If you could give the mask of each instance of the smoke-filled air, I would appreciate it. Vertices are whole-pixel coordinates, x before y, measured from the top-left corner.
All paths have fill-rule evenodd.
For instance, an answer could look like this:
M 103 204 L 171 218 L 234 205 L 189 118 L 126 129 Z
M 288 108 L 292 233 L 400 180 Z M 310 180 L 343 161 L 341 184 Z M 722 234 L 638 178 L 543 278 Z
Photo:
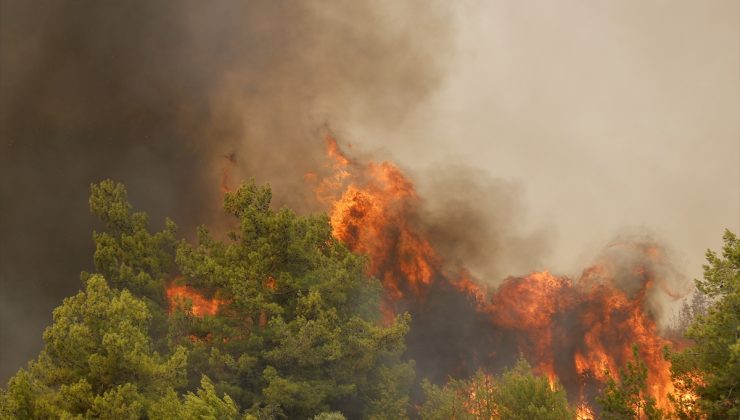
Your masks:
M 0 418 L 63 418 L 142 419 L 727 419 L 740 417 L 740 139 L 740 5 L 728 0 L 645 3 L 568 1 L 549 4 L 521 1 L 464 2 L 422 1 L 283 2 L 263 1 L 100 2 L 0 0 L 0 357 Z

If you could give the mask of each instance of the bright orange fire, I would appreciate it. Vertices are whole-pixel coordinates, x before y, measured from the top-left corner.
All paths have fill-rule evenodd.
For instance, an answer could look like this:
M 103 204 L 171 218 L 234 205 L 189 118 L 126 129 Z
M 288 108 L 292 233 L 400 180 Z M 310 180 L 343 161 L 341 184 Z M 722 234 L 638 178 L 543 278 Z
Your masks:
M 306 178 L 316 182 L 316 196 L 327 205 L 334 236 L 355 252 L 368 255 L 370 262 L 368 273 L 380 279 L 385 289 L 386 310 L 393 316 L 402 301 L 423 301 L 434 287 L 443 287 L 466 297 L 475 310 L 489 325 L 487 334 L 511 337 L 518 352 L 524 354 L 540 373 L 564 385 L 573 399 L 583 401 L 593 396 L 583 395 L 588 376 L 603 384 L 607 370 L 614 375 L 632 357 L 631 346 L 637 343 L 641 355 L 648 367 L 649 392 L 664 409 L 668 407 L 667 395 L 674 390 L 669 377 L 669 364 L 662 356 L 662 348 L 669 342 L 659 336 L 654 318 L 649 309 L 649 298 L 658 291 L 672 295 L 654 267 L 664 264 L 662 250 L 653 243 L 633 243 L 615 244 L 609 252 L 630 255 L 624 261 L 609 254 L 587 269 L 575 280 L 546 272 L 537 272 L 521 277 L 509 277 L 495 291 L 484 287 L 463 268 L 451 275 L 443 270 L 443 258 L 433 248 L 416 211 L 422 203 L 412 183 L 394 164 L 356 161 L 344 154 L 333 137 L 326 136 L 330 175 L 320 180 L 315 174 Z M 578 418 L 592 418 L 593 414 L 587 403 L 581 402 Z M 474 349 L 485 354 L 497 354 L 498 348 Z
M 638 345 L 641 356 L 649 368 L 647 381 L 650 393 L 658 402 L 661 407 L 668 408 L 667 394 L 673 391 L 669 372 L 670 364 L 663 357 L 661 349 L 670 342 L 659 336 L 655 322 L 646 311 L 646 296 L 653 283 L 649 278 L 645 278 L 641 288 L 629 295 L 614 284 L 615 274 L 607 271 L 601 265 L 590 268 L 576 283 L 565 277 L 556 277 L 546 272 L 531 274 L 525 277 L 507 280 L 491 297 L 490 304 L 484 310 L 491 314 L 493 324 L 519 331 L 520 347 L 528 356 L 538 362 L 537 366 L 545 374 L 567 375 L 572 368 L 580 375 L 591 374 L 600 381 L 606 380 L 606 370 L 615 376 L 620 367 L 632 357 L 631 347 L 633 343 Z M 570 364 L 562 359 L 562 348 L 567 346 L 572 348 Z M 554 363 L 553 359 L 556 354 L 561 357 L 560 363 Z M 556 342 L 568 336 L 567 342 Z M 593 278 L 593 273 L 600 273 L 598 278 Z
M 190 286 L 171 284 L 166 289 L 166 294 L 169 304 L 170 311 L 177 307 L 184 307 L 186 302 L 190 302 L 190 312 L 197 317 L 202 317 L 207 315 L 212 316 L 216 315 L 220 307 L 224 302 L 218 299 L 208 299 Z
M 576 409 L 576 420 L 593 420 L 595 417 L 591 408 L 585 403 L 581 403 Z
M 333 138 L 327 135 L 328 156 L 333 160 L 333 175 L 325 179 L 318 185 L 317 196 L 330 205 L 330 219 L 334 236 L 346 244 L 352 251 L 371 256 L 369 274 L 380 278 L 390 300 L 397 300 L 410 292 L 418 296 L 431 281 L 439 260 L 430 243 L 417 233 L 412 221 L 407 217 L 411 208 L 418 204 L 419 199 L 412 184 L 397 167 L 388 162 L 372 163 L 363 166 L 344 155 Z

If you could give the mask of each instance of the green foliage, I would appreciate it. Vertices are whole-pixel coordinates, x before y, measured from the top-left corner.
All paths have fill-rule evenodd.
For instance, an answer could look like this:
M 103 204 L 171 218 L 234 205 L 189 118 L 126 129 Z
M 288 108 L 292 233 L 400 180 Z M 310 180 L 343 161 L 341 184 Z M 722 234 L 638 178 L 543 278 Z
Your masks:
M 91 187 L 90 210 L 102 220 L 107 230 L 94 234 L 96 249 L 94 257 L 97 274 L 82 274 L 86 290 L 67 300 L 54 313 L 54 323 L 44 334 L 46 347 L 28 369 L 19 371 L 0 395 L 2 416 L 28 418 L 69 417 L 122 418 L 238 418 L 240 406 L 246 409 L 245 418 L 308 417 L 338 418 L 337 407 L 353 417 L 404 418 L 409 404 L 408 391 L 414 376 L 412 363 L 400 361 L 410 320 L 406 314 L 387 327 L 379 324 L 380 283 L 364 275 L 366 259 L 353 254 L 332 237 L 327 216 L 300 217 L 287 210 L 270 210 L 271 189 L 250 184 L 225 197 L 225 211 L 236 219 L 237 229 L 227 234 L 224 241 L 214 239 L 204 227 L 199 229 L 197 246 L 175 241 L 176 226 L 168 219 L 164 231 L 151 233 L 146 214 L 133 212 L 123 185 L 107 180 Z M 179 281 L 200 290 L 204 296 L 220 299 L 223 308 L 216 316 L 197 316 L 186 310 L 169 311 L 163 289 L 180 271 Z
M 495 396 L 496 379 L 479 370 L 474 376 L 466 380 L 458 380 L 452 379 L 443 387 L 436 386 L 427 380 L 422 381 L 422 387 L 425 397 L 425 402 L 420 408 L 419 413 L 422 419 L 429 420 L 435 420 L 458 419 L 462 420 L 482 418 L 487 419 L 497 416 L 498 411 Z
M 678 416 L 684 418 L 698 418 L 702 417 L 719 419 L 740 417 L 740 241 L 735 234 L 727 230 L 724 235 L 724 244 L 721 256 L 709 249 L 706 254 L 708 264 L 704 265 L 704 279 L 695 281 L 699 291 L 705 295 L 710 303 L 705 315 L 697 316 L 684 335 L 692 341 L 691 346 L 682 351 L 667 354 L 672 363 L 672 374 L 677 392 L 672 398 Z M 686 395 L 692 395 L 697 398 L 685 398 Z
M 91 196 L 89 202 L 91 211 L 100 218 L 107 228 L 106 232 L 92 234 L 95 244 L 94 260 L 96 271 L 104 276 L 115 288 L 127 288 L 137 295 L 147 297 L 159 303 L 163 302 L 163 284 L 174 266 L 172 256 L 175 244 L 176 225 L 170 219 L 166 221 L 164 230 L 153 234 L 149 232 L 148 215 L 140 212 L 132 213 L 124 185 L 108 180 L 91 186 Z
M 468 413 L 461 404 L 460 398 L 463 402 L 467 399 L 465 394 L 459 395 L 452 383 L 448 383 L 445 387 L 440 387 L 433 384 L 425 378 L 422 382 L 422 388 L 425 398 L 423 405 L 419 409 L 419 413 L 422 419 L 429 420 L 464 419 L 468 418 Z
M 232 418 L 238 415 L 238 407 L 228 394 L 234 395 L 253 417 L 297 416 L 306 418 L 342 405 L 355 415 L 384 418 L 405 416 L 413 373 L 411 364 L 399 361 L 410 319 L 403 315 L 388 327 L 378 325 L 379 282 L 364 277 L 365 259 L 351 253 L 333 238 L 326 216 L 300 217 L 287 210 L 270 210 L 271 190 L 250 184 L 225 197 L 225 210 L 237 219 L 238 227 L 224 243 L 211 237 L 204 227 L 198 230 L 198 247 L 180 242 L 174 265 L 175 225 L 168 220 L 163 232 L 150 233 L 146 214 L 133 212 L 124 187 L 109 180 L 91 187 L 90 208 L 106 226 L 106 232 L 95 233 L 95 270 L 110 280 L 111 290 L 100 275 L 83 275 L 87 288 L 55 311 L 55 324 L 45 332 L 46 348 L 28 370 L 20 370 L 3 393 L 3 411 L 29 417 L 59 416 L 63 414 L 105 417 L 167 417 Z M 183 310 L 168 315 L 163 292 L 176 267 L 184 276 L 184 282 L 222 300 L 225 308 L 216 316 L 198 317 Z M 187 364 L 188 388 L 195 389 L 200 378 L 199 391 L 179 397 L 175 388 L 186 385 L 184 373 Z M 164 360 L 155 352 L 153 343 L 171 354 Z
M 574 413 L 568 404 L 565 392 L 558 384 L 553 391 L 546 377 L 534 375 L 531 366 L 521 357 L 512 370 L 505 371 L 502 375 L 495 377 L 489 376 L 480 371 L 469 380 L 451 380 L 443 389 L 424 380 L 422 384 L 426 400 L 420 409 L 421 419 L 430 420 L 455 419 L 465 420 L 470 419 L 573 419 Z
M 411 386 L 415 376 L 413 363 L 397 363 L 399 364 L 381 366 L 376 370 L 370 373 L 371 377 L 370 384 L 371 388 L 367 394 L 372 398 L 366 397 L 366 404 L 365 417 L 373 419 L 400 419 L 405 418 L 409 405 L 408 391 Z
M 666 338 L 671 338 L 675 340 L 683 340 L 687 331 L 689 326 L 699 317 L 706 314 L 708 303 L 706 295 L 695 288 L 690 298 L 685 298 L 682 303 L 681 307 L 677 314 L 672 318 L 672 323 L 665 333 Z
M 204 227 L 199 230 L 197 247 L 182 241 L 178 247 L 176 261 L 187 282 L 204 290 L 217 290 L 215 297 L 225 302 L 223 310 L 215 317 L 202 318 L 182 316 L 170 326 L 170 341 L 190 347 L 189 370 L 191 379 L 203 373 L 214 379 L 216 389 L 229 392 L 242 407 L 250 407 L 252 415 L 265 410 L 292 418 L 307 418 L 337 407 L 354 416 L 371 416 L 391 412 L 395 418 L 404 417 L 408 403 L 408 390 L 413 374 L 410 366 L 399 361 L 409 323 L 409 316 L 401 316 L 390 326 L 380 326 L 378 321 L 380 284 L 364 275 L 365 259 L 353 254 L 332 237 L 326 216 L 299 217 L 287 209 L 276 211 L 270 209 L 271 189 L 250 183 L 225 196 L 225 210 L 236 219 L 238 229 L 228 233 L 225 241 L 215 240 Z
M 204 375 L 201 380 L 201 385 L 195 394 L 190 392 L 185 395 L 184 399 L 180 399 L 174 392 L 170 392 L 149 410 L 149 415 L 150 419 L 155 420 L 179 419 L 192 420 L 222 420 L 235 419 L 239 418 L 239 411 L 237 406 L 229 396 L 225 394 L 222 399 L 218 396 L 212 382 Z
M 168 321 L 164 291 L 164 284 L 171 278 L 174 267 L 175 234 L 177 230 L 176 224 L 167 218 L 163 231 L 150 233 L 148 216 L 141 212 L 132 212 L 124 185 L 106 179 L 98 184 L 92 184 L 89 204 L 91 212 L 99 217 L 106 227 L 106 231 L 92 233 L 95 245 L 94 260 L 96 272 L 102 274 L 114 288 L 128 289 L 135 295 L 144 299 L 152 316 L 149 329 L 156 348 L 161 352 L 167 351 L 165 339 Z M 89 274 L 83 273 L 83 281 Z
M 45 346 L 38 358 L 29 364 L 28 370 L 20 370 L 9 382 L 8 388 L 0 395 L 0 413 L 8 417 L 27 418 L 80 417 L 89 418 L 139 418 L 151 404 L 173 388 L 184 384 L 186 355 L 183 348 L 178 348 L 168 357 L 162 357 L 153 350 L 148 331 L 150 316 L 146 304 L 127 291 L 111 290 L 101 275 L 93 275 L 87 281 L 85 291 L 65 300 L 53 313 L 54 323 L 44 333 Z
M 506 371 L 499 380 L 495 395 L 499 413 L 501 419 L 568 419 L 573 417 L 573 413 L 568 404 L 566 394 L 563 388 L 556 384 L 555 390 L 551 389 L 548 378 L 541 376 L 535 376 L 526 360 L 520 359 L 512 370 Z
M 620 369 L 618 381 L 607 371 L 607 380 L 605 388 L 597 399 L 603 410 L 602 415 L 605 419 L 663 419 L 663 412 L 657 408 L 655 399 L 649 395 L 647 384 L 647 366 L 641 358 L 637 346 L 632 347 L 633 360 L 628 360 L 625 368 Z
M 271 189 L 250 183 L 225 196 L 224 210 L 233 218 L 234 230 L 217 237 L 200 227 L 197 244 L 175 241 L 176 225 L 168 219 L 162 232 L 151 232 L 146 214 L 133 212 L 123 185 L 105 181 L 91 187 L 90 208 L 104 223 L 106 231 L 94 234 L 96 274 L 83 273 L 84 291 L 67 299 L 54 312 L 54 322 L 44 333 L 45 347 L 37 358 L 11 378 L 6 389 L 0 390 L 0 418 L 138 418 L 233 419 L 312 418 L 324 420 L 347 418 L 404 419 L 410 407 L 409 392 L 414 376 L 413 363 L 402 359 L 411 317 L 401 314 L 389 325 L 380 324 L 380 282 L 365 276 L 366 261 L 333 238 L 326 215 L 301 217 L 286 209 L 270 209 Z M 684 334 L 695 343 L 683 351 L 669 354 L 677 395 L 694 394 L 698 399 L 674 398 L 678 418 L 737 418 L 740 368 L 740 241 L 728 230 L 722 255 L 708 251 L 704 279 L 696 282 L 701 295 L 684 318 L 694 320 Z M 546 378 L 534 375 L 530 366 L 521 359 L 514 368 L 494 378 L 479 372 L 469 380 L 452 380 L 443 387 L 422 383 L 426 399 L 418 411 L 423 419 L 501 418 L 506 419 L 561 419 L 574 417 L 561 387 L 552 390 Z M 646 367 L 636 355 L 619 374 L 620 380 L 610 379 L 600 400 L 607 418 L 658 418 L 662 415 L 646 392 Z M 186 307 L 169 311 L 164 287 L 174 279 L 221 303 L 216 315 L 196 315 Z
M 323 412 L 325 413 L 321 413 L 313 418 L 313 420 L 346 420 L 346 417 L 339 412 Z

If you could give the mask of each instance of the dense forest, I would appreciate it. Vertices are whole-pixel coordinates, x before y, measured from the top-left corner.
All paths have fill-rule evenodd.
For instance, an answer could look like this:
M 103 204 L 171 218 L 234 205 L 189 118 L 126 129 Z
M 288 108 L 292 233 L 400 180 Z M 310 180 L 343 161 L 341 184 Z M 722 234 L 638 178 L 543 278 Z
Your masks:
M 249 183 L 225 194 L 224 210 L 232 219 L 233 230 L 218 233 L 201 226 L 195 244 L 179 238 L 176 223 L 167 219 L 162 230 L 152 231 L 147 214 L 133 211 L 122 184 L 106 181 L 91 186 L 90 210 L 101 219 L 104 230 L 93 233 L 95 272 L 81 274 L 82 290 L 53 311 L 53 324 L 43 333 L 44 349 L 0 391 L 0 414 L 3 418 L 204 419 L 394 419 L 411 418 L 434 419 L 567 419 L 597 416 L 616 419 L 698 418 L 725 419 L 740 418 L 740 239 L 726 230 L 722 252 L 708 251 L 703 279 L 696 280 L 696 292 L 681 311 L 674 334 L 683 345 L 665 348 L 664 356 L 670 363 L 674 390 L 671 409 L 659 408 L 647 389 L 647 369 L 636 346 L 631 360 L 607 378 L 593 408 L 576 407 L 559 384 L 550 382 L 522 357 L 508 369 L 494 374 L 481 370 L 469 377 L 452 377 L 438 384 L 418 373 L 406 350 L 406 336 L 412 326 L 410 314 L 402 313 L 389 320 L 383 317 L 381 281 L 366 274 L 367 257 L 352 252 L 334 236 L 327 215 L 300 216 L 288 209 L 272 209 L 270 188 Z

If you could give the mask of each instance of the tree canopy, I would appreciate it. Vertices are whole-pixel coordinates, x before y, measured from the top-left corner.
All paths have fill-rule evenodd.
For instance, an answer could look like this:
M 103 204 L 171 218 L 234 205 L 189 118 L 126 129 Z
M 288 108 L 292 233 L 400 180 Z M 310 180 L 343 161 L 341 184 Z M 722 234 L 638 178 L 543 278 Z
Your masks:
M 364 275 L 365 259 L 350 252 L 333 237 L 325 215 L 301 217 L 286 209 L 270 209 L 271 189 L 250 183 L 225 196 L 224 210 L 233 217 L 235 228 L 217 239 L 201 226 L 195 246 L 175 239 L 176 225 L 168 219 L 162 231 L 152 233 L 146 213 L 133 212 L 123 185 L 105 180 L 91 187 L 90 208 L 106 226 L 104 232 L 94 232 L 96 273 L 82 273 L 85 289 L 54 311 L 54 324 L 44 332 L 45 347 L 38 358 L 11 378 L 7 390 L 2 390 L 2 414 L 22 418 L 72 417 L 129 418 L 233 418 L 237 416 L 304 418 L 332 415 L 332 408 L 353 417 L 404 418 L 409 405 L 408 389 L 414 376 L 412 363 L 401 361 L 409 315 L 400 315 L 388 326 L 379 322 L 380 283 Z M 183 284 L 220 303 L 217 313 L 196 315 L 187 304 L 172 306 L 164 290 L 174 284 Z
M 366 275 L 367 261 L 334 238 L 326 214 L 300 216 L 288 209 L 272 209 L 270 188 L 250 182 L 224 197 L 224 208 L 231 227 L 210 232 L 206 227 L 198 227 L 196 243 L 177 239 L 177 226 L 168 218 L 160 231 L 153 230 L 145 213 L 134 212 L 123 185 L 109 180 L 91 186 L 90 210 L 101 219 L 104 230 L 92 233 L 95 246 L 93 273 L 82 272 L 82 290 L 62 303 L 53 313 L 53 322 L 43 334 L 44 346 L 39 355 L 0 389 L 0 418 L 203 419 L 262 419 L 285 418 L 336 420 L 348 418 L 401 419 L 409 416 L 427 419 L 569 419 L 575 416 L 562 386 L 536 374 L 524 358 L 498 376 L 479 371 L 473 377 L 450 379 L 445 385 L 421 381 L 424 398 L 411 401 L 410 392 L 415 381 L 414 362 L 405 356 L 405 338 L 410 326 L 410 316 L 402 313 L 390 321 L 380 316 L 381 282 Z M 677 418 L 737 418 L 740 369 L 740 241 L 728 230 L 721 256 L 708 250 L 703 280 L 697 280 L 696 310 L 685 309 L 680 330 L 692 343 L 685 350 L 665 353 L 672 362 Z M 607 418 L 658 418 L 664 415 L 645 391 L 646 368 L 635 349 L 633 361 L 607 381 L 599 401 Z
M 176 348 L 168 355 L 161 355 L 154 351 L 147 327 L 151 317 L 145 303 L 126 290 L 120 291 L 110 288 L 102 276 L 94 275 L 87 279 L 85 290 L 67 299 L 53 312 L 54 323 L 44 333 L 45 346 L 38 358 L 29 364 L 28 369 L 21 369 L 10 381 L 7 390 L 1 394 L 2 413 L 8 417 L 27 418 L 57 418 L 72 417 L 95 418 L 139 418 L 169 391 L 185 384 L 186 351 L 181 347 Z
M 707 263 L 704 267 L 704 278 L 695 281 L 697 289 L 706 296 L 709 304 L 705 314 L 699 314 L 688 327 L 685 336 L 692 341 L 690 346 L 680 352 L 668 353 L 672 364 L 672 374 L 677 391 L 673 396 L 678 415 L 684 418 L 700 418 L 705 417 L 715 419 L 736 418 L 740 417 L 740 240 L 729 230 L 724 233 L 724 243 L 721 255 L 709 249 L 706 254 Z
M 620 370 L 617 378 L 607 371 L 607 379 L 605 388 L 597 400 L 602 409 L 602 418 L 615 420 L 622 419 L 634 419 L 659 420 L 663 418 L 664 413 L 657 407 L 655 399 L 648 393 L 647 374 L 647 366 L 641 358 L 636 344 L 632 349 L 632 360 L 628 360 L 625 367 Z
M 510 420 L 528 419 L 551 420 L 574 419 L 574 413 L 569 404 L 564 390 L 558 383 L 551 385 L 547 377 L 536 375 L 525 359 L 520 358 L 512 369 L 507 370 L 498 376 L 487 375 L 480 370 L 468 380 L 452 380 L 442 388 L 425 381 L 423 385 L 426 400 L 421 409 L 421 417 L 426 420 L 461 419 L 485 419 L 496 418 Z

